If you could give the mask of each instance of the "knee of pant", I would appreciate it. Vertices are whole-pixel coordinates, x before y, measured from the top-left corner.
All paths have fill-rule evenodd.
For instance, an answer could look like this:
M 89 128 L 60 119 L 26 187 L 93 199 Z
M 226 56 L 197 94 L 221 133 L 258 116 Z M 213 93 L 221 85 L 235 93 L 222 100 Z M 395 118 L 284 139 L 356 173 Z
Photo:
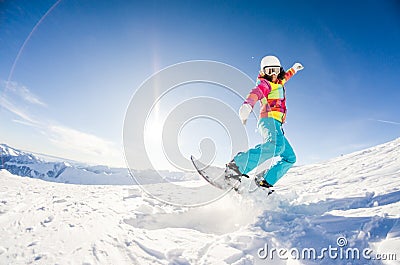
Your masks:
M 290 155 L 283 158 L 286 162 L 293 164 L 296 162 L 296 157 L 295 153 L 291 153 Z
M 275 153 L 278 155 L 282 154 L 285 148 L 284 144 L 280 144 L 279 141 L 275 147 Z
M 261 145 L 262 152 L 271 153 L 272 155 L 272 153 L 276 156 L 278 156 L 282 154 L 284 152 L 285 148 L 285 144 L 284 140 L 280 137 L 276 137 L 278 138 L 266 142 Z
M 266 153 L 273 153 L 275 148 L 275 144 L 272 142 L 267 142 L 260 145 L 261 152 Z

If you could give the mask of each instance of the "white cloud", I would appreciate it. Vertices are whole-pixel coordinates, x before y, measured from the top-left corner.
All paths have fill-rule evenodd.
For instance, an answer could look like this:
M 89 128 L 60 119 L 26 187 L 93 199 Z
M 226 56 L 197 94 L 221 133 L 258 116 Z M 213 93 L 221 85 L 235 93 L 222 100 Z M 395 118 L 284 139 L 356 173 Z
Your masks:
M 375 120 L 373 121 L 375 121 L 383 123 L 386 123 L 396 125 L 400 125 L 400 122 L 390 121 L 377 119 Z
M 39 105 L 43 107 L 47 106 L 39 97 L 34 94 L 25 86 L 12 81 L 3 81 L 3 83 L 6 89 L 6 91 L 10 91 L 16 95 L 23 100 L 32 104 Z
M 3 95 L 0 98 L 0 106 L 1 106 L 18 117 L 12 120 L 17 123 L 32 127 L 38 130 L 57 150 L 58 154 L 53 154 L 63 157 L 84 162 L 113 166 L 124 166 L 124 161 L 122 149 L 117 147 L 113 142 L 104 139 L 92 134 L 87 133 L 61 125 L 56 125 L 46 119 L 40 118 L 42 119 L 35 118 L 20 107 L 12 102 Z M 24 95 L 28 98 L 29 92 Z M 33 99 L 34 97 L 29 98 Z
M 49 136 L 49 140 L 58 147 L 71 153 L 75 153 L 77 157 L 85 160 L 85 162 L 94 162 L 109 165 L 115 165 L 122 166 L 124 161 L 121 149 L 115 146 L 113 142 L 104 139 L 92 134 L 87 133 L 63 126 L 57 125 L 48 125 L 45 132 Z
M 23 119 L 23 121 L 30 123 L 32 125 L 37 125 L 40 123 L 37 121 L 24 111 L 20 108 L 18 107 L 3 96 L 4 97 L 0 97 L 0 105 L 12 113 L 13 113 Z
M 112 146 L 111 142 L 104 140 L 94 135 L 82 132 L 74 129 L 68 128 L 63 126 L 49 125 L 48 127 L 48 131 L 51 141 L 62 147 L 84 151 L 85 153 L 93 155 L 105 155 L 106 151 Z
M 28 126 L 33 127 L 37 127 L 37 124 L 32 123 L 25 120 L 15 119 L 11 120 L 16 123 L 17 123 Z

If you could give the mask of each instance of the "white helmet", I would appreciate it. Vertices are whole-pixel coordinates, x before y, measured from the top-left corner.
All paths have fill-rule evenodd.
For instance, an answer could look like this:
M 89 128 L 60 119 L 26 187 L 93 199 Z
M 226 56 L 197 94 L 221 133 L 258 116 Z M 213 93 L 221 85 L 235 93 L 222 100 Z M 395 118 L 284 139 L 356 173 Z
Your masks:
M 269 55 L 262 58 L 260 66 L 260 70 L 263 71 L 265 67 L 281 67 L 281 65 L 279 59 L 277 57 Z

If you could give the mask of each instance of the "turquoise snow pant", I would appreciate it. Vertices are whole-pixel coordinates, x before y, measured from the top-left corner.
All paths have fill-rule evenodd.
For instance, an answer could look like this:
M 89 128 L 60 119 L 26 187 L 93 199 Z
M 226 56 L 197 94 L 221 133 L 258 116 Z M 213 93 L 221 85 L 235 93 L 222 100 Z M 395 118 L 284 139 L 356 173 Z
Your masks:
M 241 173 L 246 174 L 267 160 L 276 156 L 280 156 L 281 160 L 272 167 L 264 174 L 264 178 L 269 184 L 274 185 L 293 165 L 296 161 L 296 156 L 290 144 L 284 134 L 282 128 L 282 124 L 278 121 L 272 118 L 261 118 L 258 123 L 258 128 L 263 138 L 263 143 L 255 146 L 255 147 L 245 152 L 239 153 L 233 158 Z

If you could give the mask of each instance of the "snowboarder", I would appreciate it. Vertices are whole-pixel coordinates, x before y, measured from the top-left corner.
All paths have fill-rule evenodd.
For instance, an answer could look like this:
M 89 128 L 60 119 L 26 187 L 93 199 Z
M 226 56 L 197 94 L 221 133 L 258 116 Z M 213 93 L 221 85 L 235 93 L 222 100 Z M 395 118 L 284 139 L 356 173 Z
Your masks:
M 263 143 L 259 144 L 245 152 L 238 153 L 226 166 L 226 175 L 230 176 L 245 175 L 267 160 L 273 157 L 280 156 L 281 160 L 268 170 L 261 173 L 263 178 L 256 178 L 257 185 L 266 188 L 272 187 L 293 165 L 296 161 L 296 156 L 283 131 L 282 126 L 286 118 L 286 110 L 285 83 L 295 74 L 304 68 L 301 63 L 295 63 L 290 69 L 285 72 L 278 58 L 270 55 L 262 58 L 260 66 L 260 72 L 257 79 L 256 86 L 250 92 L 239 110 L 239 116 L 244 126 L 253 108 L 257 101 L 261 102 L 260 118 L 258 122 L 258 128 L 263 138 Z

